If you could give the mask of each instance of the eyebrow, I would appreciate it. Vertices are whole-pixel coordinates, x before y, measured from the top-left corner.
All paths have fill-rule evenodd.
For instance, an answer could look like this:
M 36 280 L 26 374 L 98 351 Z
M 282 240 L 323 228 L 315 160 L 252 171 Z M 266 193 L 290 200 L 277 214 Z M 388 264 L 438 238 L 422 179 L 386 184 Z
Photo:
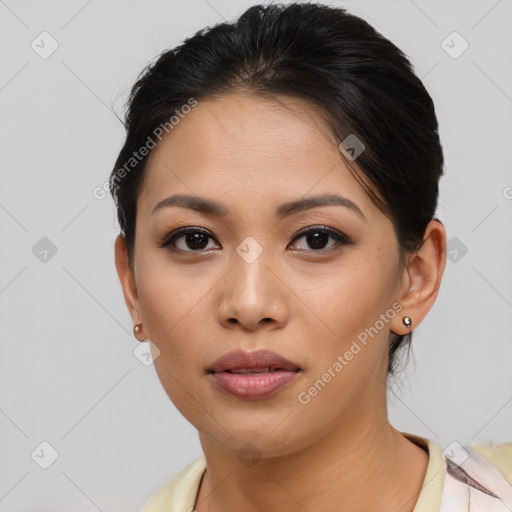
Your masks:
M 354 202 L 347 198 L 337 195 L 327 194 L 312 197 L 304 198 L 281 204 L 276 210 L 276 216 L 282 218 L 287 217 L 300 212 L 319 207 L 332 206 L 342 206 L 354 212 L 362 218 L 365 219 L 363 212 Z M 191 209 L 207 215 L 222 217 L 227 216 L 229 212 L 222 204 L 214 200 L 200 197 L 182 194 L 178 194 L 169 197 L 156 204 L 152 211 L 151 216 L 157 211 L 165 207 L 176 206 Z

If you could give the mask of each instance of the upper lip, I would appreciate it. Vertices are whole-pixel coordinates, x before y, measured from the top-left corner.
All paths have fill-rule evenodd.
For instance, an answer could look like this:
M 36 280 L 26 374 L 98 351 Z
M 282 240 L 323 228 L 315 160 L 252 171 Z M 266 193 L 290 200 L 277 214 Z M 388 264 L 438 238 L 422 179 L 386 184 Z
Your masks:
M 237 350 L 228 353 L 222 356 L 213 363 L 208 369 L 208 373 L 215 373 L 227 371 L 271 368 L 292 371 L 302 370 L 299 366 L 280 355 L 271 351 L 265 350 L 259 350 L 251 352 L 245 352 L 241 350 Z

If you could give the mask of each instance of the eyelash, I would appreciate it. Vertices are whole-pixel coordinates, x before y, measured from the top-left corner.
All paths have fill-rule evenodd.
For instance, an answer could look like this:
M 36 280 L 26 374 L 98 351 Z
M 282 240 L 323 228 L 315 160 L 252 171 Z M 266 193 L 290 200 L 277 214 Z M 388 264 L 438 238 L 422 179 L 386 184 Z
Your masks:
M 184 227 L 178 229 L 167 235 L 159 245 L 160 248 L 167 248 L 170 252 L 195 253 L 199 253 L 203 250 L 184 250 L 176 248 L 175 245 L 176 240 L 187 234 L 200 233 L 214 240 L 214 238 L 209 231 L 203 228 L 195 227 Z M 339 232 L 325 226 L 320 225 L 318 226 L 312 226 L 300 231 L 294 237 L 291 242 L 293 242 L 311 233 L 320 233 L 327 234 L 336 241 L 338 246 L 344 246 L 353 244 L 352 240 L 347 236 Z M 336 246 L 325 249 L 311 249 L 306 252 L 326 253 L 336 249 Z

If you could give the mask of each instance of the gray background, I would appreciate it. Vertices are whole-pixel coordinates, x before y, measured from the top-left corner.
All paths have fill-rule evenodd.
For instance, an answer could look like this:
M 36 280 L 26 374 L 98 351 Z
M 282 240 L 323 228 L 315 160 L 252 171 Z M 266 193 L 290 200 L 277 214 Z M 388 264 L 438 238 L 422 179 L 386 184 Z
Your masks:
M 2 237 L 0 275 L 0 511 L 136 511 L 161 484 L 202 453 L 195 429 L 177 412 L 160 385 L 153 366 L 146 366 L 132 353 L 139 345 L 133 335 L 114 265 L 113 241 L 118 231 L 111 198 L 96 199 L 92 191 L 105 183 L 123 141 L 124 129 L 112 111 L 118 114 L 137 75 L 148 61 L 202 27 L 235 17 L 254 2 L 229 0 L 41 2 L 0 0 L 0 35 L 2 46 L 0 72 L 0 225 Z M 331 2 L 361 16 L 401 48 L 410 58 L 436 104 L 446 161 L 438 213 L 447 228 L 450 254 L 439 296 L 430 314 L 413 333 L 414 354 L 388 407 L 395 428 L 430 438 L 443 448 L 456 439 L 462 444 L 512 441 L 512 268 L 512 174 L 510 170 L 512 138 L 511 1 L 448 1 L 404 0 Z M 51 41 L 38 36 L 45 30 L 59 43 L 56 51 L 45 59 L 30 46 L 33 41 L 48 52 Z M 45 440 L 59 455 L 48 469 L 40 467 L 52 453 Z M 455 30 L 470 46 L 459 56 L 463 41 L 457 35 L 442 43 Z

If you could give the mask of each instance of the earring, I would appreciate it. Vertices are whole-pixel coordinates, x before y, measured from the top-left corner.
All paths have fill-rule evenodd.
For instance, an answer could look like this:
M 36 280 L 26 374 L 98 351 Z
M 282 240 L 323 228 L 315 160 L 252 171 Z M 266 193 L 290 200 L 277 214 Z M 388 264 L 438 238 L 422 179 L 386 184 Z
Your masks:
M 135 325 L 133 329 L 134 336 L 137 337 L 136 335 L 142 330 L 142 323 L 139 323 Z
M 412 323 L 412 319 L 408 316 L 404 316 L 402 319 L 402 323 L 408 328 L 411 327 Z

